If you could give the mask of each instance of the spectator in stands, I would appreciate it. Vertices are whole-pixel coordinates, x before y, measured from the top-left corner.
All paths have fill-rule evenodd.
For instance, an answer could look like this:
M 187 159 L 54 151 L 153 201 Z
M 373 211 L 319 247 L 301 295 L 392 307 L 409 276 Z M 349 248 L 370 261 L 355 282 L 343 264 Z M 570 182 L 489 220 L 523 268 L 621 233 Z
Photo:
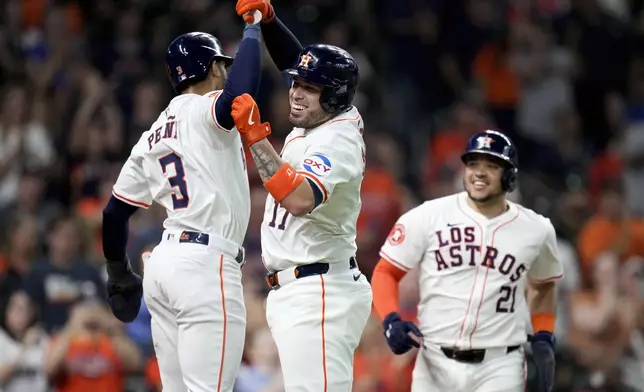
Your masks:
M 47 184 L 46 178 L 47 172 L 42 170 L 24 170 L 21 174 L 19 181 L 17 193 L 15 200 L 0 210 L 0 215 L 4 219 L 0 224 L 7 231 L 6 223 L 11 222 L 16 215 L 31 215 L 36 219 L 38 235 L 44 235 L 47 223 L 58 213 L 59 207 L 57 203 L 45 203 L 44 200 Z
M 387 346 L 383 336 L 381 323 L 377 317 L 371 317 L 367 324 L 360 344 L 356 352 L 354 363 L 354 392 L 370 392 L 374 391 L 385 392 L 406 392 L 411 390 L 412 373 L 418 349 L 413 349 L 403 355 L 397 356 L 393 355 Z
M 637 301 L 620 287 L 620 264 L 617 253 L 608 251 L 596 257 L 592 266 L 592 284 L 591 288 L 572 294 L 571 299 L 571 324 L 567 336 L 569 343 L 576 351 L 577 360 L 589 370 L 590 376 L 587 382 L 593 387 L 603 387 L 610 383 L 614 385 L 620 383 L 619 362 L 629 344 L 630 337 L 638 322 L 639 309 Z
M 24 287 L 24 279 L 31 269 L 35 258 L 37 256 L 38 236 L 36 229 L 36 220 L 33 216 L 27 215 L 15 216 L 9 220 L 6 233 L 7 239 L 0 252 L 0 325 L 4 321 L 5 309 L 11 295 Z
M 18 192 L 21 170 L 25 168 L 37 169 L 46 167 L 52 163 L 55 156 L 51 141 L 47 131 L 41 123 L 32 121 L 28 106 L 29 99 L 27 90 L 24 86 L 16 84 L 6 87 L 3 96 L 0 121 L 0 207 L 4 207 L 15 200 Z
M 247 342 L 248 348 L 248 364 L 242 364 L 234 388 L 236 392 L 279 392 L 284 390 L 283 382 L 277 349 L 273 340 L 269 329 L 265 327 L 255 332 Z
M 605 185 L 603 190 L 599 212 L 587 222 L 582 229 L 578 239 L 578 245 L 580 256 L 586 277 L 596 276 L 592 271 L 592 267 L 598 257 L 606 252 L 612 253 L 621 263 L 635 256 L 644 257 L 644 221 L 631 217 L 628 204 L 625 198 L 623 187 L 620 182 L 612 182 Z
M 126 337 L 122 324 L 114 318 L 102 303 L 91 301 L 84 301 L 75 306 L 72 311 L 69 320 L 64 329 L 54 336 L 45 356 L 44 371 L 56 387 L 56 392 L 124 392 L 124 376 L 130 372 L 141 371 L 143 363 L 142 357 L 135 344 Z
M 52 222 L 48 231 L 48 257 L 34 266 L 26 281 L 26 289 L 40 309 L 43 325 L 48 332 L 53 332 L 64 325 L 69 315 L 70 308 L 80 300 L 90 298 L 104 298 L 105 294 L 104 283 L 97 269 L 92 266 L 82 259 L 81 251 L 81 242 L 84 237 L 75 219 L 71 216 L 65 215 L 57 218 Z
M 397 153 L 395 142 L 382 135 L 372 135 L 366 139 L 369 146 L 366 151 L 366 167 L 360 193 L 362 204 L 361 211 L 357 221 L 357 235 L 356 242 L 358 247 L 357 258 L 361 271 L 369 278 L 379 257 L 378 253 L 383 242 L 399 216 L 403 213 L 403 192 L 396 179 L 385 166 L 386 159 Z
M 158 362 L 155 356 L 151 356 L 147 361 L 145 367 L 145 379 L 149 392 L 162 392 L 162 388 L 163 390 L 160 374 Z
M 638 59 L 631 64 L 629 75 L 629 95 L 624 117 L 626 121 L 620 148 L 624 158 L 624 176 L 626 188 L 627 199 L 633 210 L 640 217 L 644 217 L 644 199 L 641 197 L 644 192 L 644 59 Z
M 38 324 L 34 307 L 28 295 L 23 291 L 17 291 L 11 295 L 6 312 L 4 325 L 0 332 L 0 389 L 4 392 L 47 392 L 47 380 L 43 371 L 44 355 L 48 340 L 47 336 Z

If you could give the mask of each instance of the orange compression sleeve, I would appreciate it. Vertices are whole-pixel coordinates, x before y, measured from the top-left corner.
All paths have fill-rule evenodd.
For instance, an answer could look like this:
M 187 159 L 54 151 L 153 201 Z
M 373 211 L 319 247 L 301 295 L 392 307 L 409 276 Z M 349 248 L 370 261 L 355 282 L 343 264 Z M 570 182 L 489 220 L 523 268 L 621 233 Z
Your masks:
M 399 290 L 398 285 L 400 280 L 405 276 L 406 272 L 396 267 L 381 257 L 374 270 L 371 281 L 373 292 L 373 300 L 374 306 L 381 320 L 383 320 L 388 314 L 398 311 L 399 299 Z

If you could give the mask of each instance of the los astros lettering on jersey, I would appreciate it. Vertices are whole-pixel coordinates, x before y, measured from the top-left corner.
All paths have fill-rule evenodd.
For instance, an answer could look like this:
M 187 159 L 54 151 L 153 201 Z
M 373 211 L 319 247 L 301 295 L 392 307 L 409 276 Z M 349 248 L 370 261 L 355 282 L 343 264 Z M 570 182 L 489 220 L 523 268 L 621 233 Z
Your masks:
M 295 128 L 288 136 L 281 154 L 282 158 L 313 183 L 322 193 L 322 203 L 309 214 L 299 217 L 292 216 L 269 195 L 267 198 L 261 234 L 262 250 L 265 266 L 272 271 L 279 271 L 293 266 L 318 262 L 346 262 L 356 253 L 356 222 L 361 207 L 360 188 L 363 179 L 365 146 L 362 137 L 363 121 L 356 107 L 307 132 L 301 128 Z
M 419 327 L 427 340 L 434 344 L 465 349 L 479 349 L 517 345 L 526 342 L 525 313 L 527 309 L 524 293 L 526 277 L 532 281 L 543 282 L 561 278 L 563 273 L 558 257 L 555 231 L 549 220 L 531 210 L 511 202 L 507 211 L 498 217 L 488 219 L 467 205 L 467 194 L 464 192 L 442 198 L 428 201 L 402 215 L 392 230 L 380 253 L 385 260 L 405 271 L 419 267 L 420 300 L 418 309 Z
M 239 133 L 235 130 L 226 130 L 217 121 L 215 113 L 215 103 L 222 91 L 215 91 L 204 95 L 183 94 L 174 98 L 148 131 L 144 132 L 125 163 L 113 188 L 113 195 L 123 201 L 138 207 L 148 208 L 154 200 L 167 209 L 168 217 L 163 224 L 166 229 L 177 230 L 189 230 L 217 234 L 238 244 L 243 242 L 250 215 L 250 200 L 245 158 Z

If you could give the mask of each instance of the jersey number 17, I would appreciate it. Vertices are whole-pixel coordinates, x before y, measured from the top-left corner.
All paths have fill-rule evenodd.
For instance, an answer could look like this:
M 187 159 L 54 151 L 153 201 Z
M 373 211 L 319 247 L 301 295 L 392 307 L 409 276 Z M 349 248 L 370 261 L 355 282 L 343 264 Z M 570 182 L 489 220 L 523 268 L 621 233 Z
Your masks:
M 287 210 L 283 209 L 284 210 L 282 214 L 277 213 L 282 209 L 277 201 L 274 201 L 273 212 L 271 221 L 267 225 L 272 228 L 278 227 L 276 228 L 280 230 L 285 230 L 286 221 L 287 221 L 289 214 Z M 279 214 L 281 218 L 280 223 L 276 225 L 277 219 Z

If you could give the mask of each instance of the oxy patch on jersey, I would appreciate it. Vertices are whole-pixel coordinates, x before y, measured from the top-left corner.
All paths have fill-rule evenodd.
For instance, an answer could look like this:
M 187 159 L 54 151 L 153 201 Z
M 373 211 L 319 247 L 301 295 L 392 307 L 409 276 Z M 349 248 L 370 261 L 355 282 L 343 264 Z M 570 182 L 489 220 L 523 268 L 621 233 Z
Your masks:
M 302 165 L 305 170 L 319 177 L 324 177 L 329 175 L 332 170 L 332 166 L 330 160 L 325 155 L 318 153 L 308 155 L 303 158 Z

